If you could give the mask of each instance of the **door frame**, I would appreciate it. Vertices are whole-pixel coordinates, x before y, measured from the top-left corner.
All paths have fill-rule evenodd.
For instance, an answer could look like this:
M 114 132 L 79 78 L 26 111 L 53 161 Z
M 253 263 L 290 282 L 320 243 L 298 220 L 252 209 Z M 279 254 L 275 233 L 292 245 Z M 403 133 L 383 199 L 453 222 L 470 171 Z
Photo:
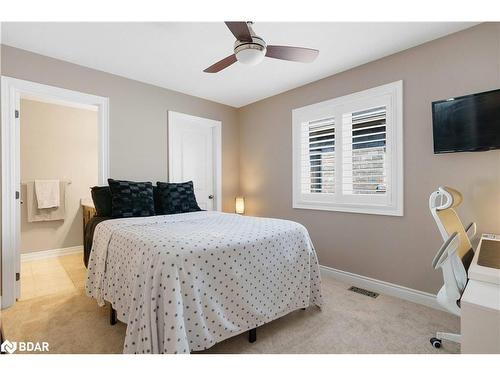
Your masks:
M 16 280 L 16 273 L 20 271 L 20 254 L 19 250 L 20 228 L 20 197 L 16 198 L 16 192 L 20 192 L 20 116 L 16 118 L 16 112 L 20 112 L 20 103 L 21 97 L 37 97 L 49 102 L 64 105 L 97 108 L 98 116 L 98 140 L 99 144 L 98 167 L 98 178 L 99 184 L 105 183 L 109 174 L 109 99 L 104 97 L 84 93 L 5 76 L 1 76 L 1 83 L 1 162 L 2 170 L 1 193 L 1 220 L 2 288 L 2 309 L 14 304 L 19 294 L 19 284 Z
M 201 126 L 207 127 L 212 129 L 214 162 L 213 165 L 214 173 L 213 177 L 214 185 L 214 198 L 215 202 L 214 207 L 216 211 L 222 211 L 222 122 L 220 121 L 196 116 L 168 110 L 168 170 L 169 182 L 173 179 L 172 173 L 173 169 L 173 164 L 172 145 L 174 141 L 170 135 L 176 120 L 182 120 L 195 121 Z

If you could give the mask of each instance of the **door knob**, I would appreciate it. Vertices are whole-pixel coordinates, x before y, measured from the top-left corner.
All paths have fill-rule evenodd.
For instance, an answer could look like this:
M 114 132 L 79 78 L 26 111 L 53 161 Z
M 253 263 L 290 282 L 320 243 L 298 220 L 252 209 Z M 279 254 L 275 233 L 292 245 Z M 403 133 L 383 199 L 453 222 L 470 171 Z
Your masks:
M 213 196 L 212 194 L 208 196 L 209 199 L 213 199 L 214 198 L 214 194 Z

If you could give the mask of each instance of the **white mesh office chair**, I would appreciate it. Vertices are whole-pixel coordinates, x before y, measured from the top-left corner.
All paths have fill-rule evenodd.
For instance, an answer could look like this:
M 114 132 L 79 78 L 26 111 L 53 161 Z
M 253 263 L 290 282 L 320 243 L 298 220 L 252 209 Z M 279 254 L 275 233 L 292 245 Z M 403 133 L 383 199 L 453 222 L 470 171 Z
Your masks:
M 460 316 L 460 299 L 467 282 L 467 271 L 474 254 L 471 243 L 472 238 L 476 235 L 476 224 L 472 223 L 465 229 L 454 208 L 459 206 L 462 201 L 462 197 L 461 193 L 454 189 L 447 187 L 439 187 L 438 190 L 432 193 L 429 200 L 429 204 L 430 210 L 436 222 L 444 242 L 431 263 L 435 269 L 441 268 L 443 273 L 444 284 L 437 294 L 437 300 L 439 304 L 455 315 Z M 443 339 L 459 343 L 462 336 L 458 333 L 437 332 L 436 336 L 430 339 L 431 344 L 436 348 L 440 347 Z

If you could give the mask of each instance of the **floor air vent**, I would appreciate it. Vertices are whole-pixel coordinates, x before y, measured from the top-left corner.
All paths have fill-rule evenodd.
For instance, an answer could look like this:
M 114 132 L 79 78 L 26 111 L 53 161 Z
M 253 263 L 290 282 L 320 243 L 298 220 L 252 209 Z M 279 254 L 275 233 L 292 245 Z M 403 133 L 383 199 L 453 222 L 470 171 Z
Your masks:
M 348 290 L 373 298 L 375 298 L 379 296 L 379 294 L 368 290 L 352 286 L 348 289 Z

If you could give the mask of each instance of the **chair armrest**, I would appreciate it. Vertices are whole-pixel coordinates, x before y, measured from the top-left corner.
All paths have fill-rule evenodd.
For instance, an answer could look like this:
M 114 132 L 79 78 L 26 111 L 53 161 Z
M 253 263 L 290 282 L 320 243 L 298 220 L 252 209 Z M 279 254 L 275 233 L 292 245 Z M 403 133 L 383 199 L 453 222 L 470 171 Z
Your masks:
M 435 256 L 432 262 L 432 266 L 436 269 L 440 267 L 443 262 L 450 256 L 458 250 L 459 244 L 459 237 L 457 232 L 454 232 L 443 244 Z
M 466 233 L 470 241 L 472 241 L 475 236 L 477 232 L 477 226 L 475 222 L 473 222 L 469 224 L 466 229 Z

